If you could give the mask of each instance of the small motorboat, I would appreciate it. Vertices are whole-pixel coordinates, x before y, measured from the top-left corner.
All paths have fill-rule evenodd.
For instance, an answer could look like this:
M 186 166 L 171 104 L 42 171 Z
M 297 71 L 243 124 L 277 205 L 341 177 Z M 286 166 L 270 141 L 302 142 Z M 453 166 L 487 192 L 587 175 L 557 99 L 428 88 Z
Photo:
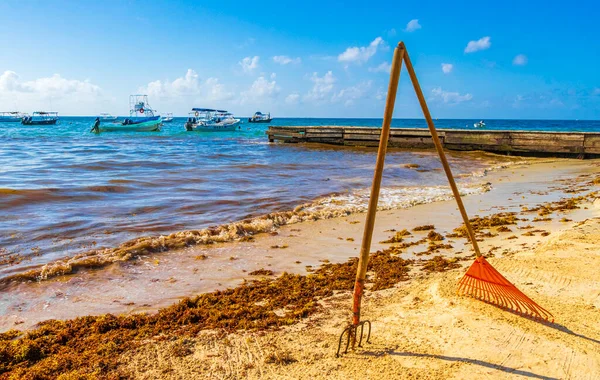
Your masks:
M 248 119 L 248 122 L 253 123 L 268 123 L 272 121 L 272 119 L 270 113 L 264 114 L 259 111 L 252 116 L 252 117 Z
M 11 111 L 9 112 L 0 112 L 0 122 L 21 122 L 24 118 L 29 116 L 25 113 L 20 112 L 16 111 Z
M 98 133 L 103 132 L 146 132 L 159 131 L 162 124 L 162 118 L 159 116 L 155 116 L 154 111 L 149 104 L 147 95 L 130 95 L 130 117 L 119 123 L 109 122 L 104 124 L 100 118 L 96 118 L 90 132 Z
M 474 124 L 474 127 L 477 128 L 482 128 L 486 126 L 485 122 L 482 120 L 479 122 Z
M 58 122 L 59 118 L 58 116 L 58 112 L 51 112 L 39 111 L 37 112 L 33 112 L 32 116 L 27 116 L 22 118 L 21 123 L 24 125 L 54 125 Z
M 219 110 L 203 108 L 193 108 L 185 124 L 185 129 L 188 131 L 205 132 L 221 132 L 234 131 L 239 128 L 240 119 L 236 119 L 232 114 L 224 110 Z
M 163 123 L 169 123 L 173 121 L 173 114 L 171 113 L 165 113 L 165 117 L 164 115 L 162 118 Z
M 118 117 L 116 116 L 112 116 L 111 114 L 107 113 L 100 113 L 99 116 L 100 121 L 103 122 L 113 122 L 117 121 Z

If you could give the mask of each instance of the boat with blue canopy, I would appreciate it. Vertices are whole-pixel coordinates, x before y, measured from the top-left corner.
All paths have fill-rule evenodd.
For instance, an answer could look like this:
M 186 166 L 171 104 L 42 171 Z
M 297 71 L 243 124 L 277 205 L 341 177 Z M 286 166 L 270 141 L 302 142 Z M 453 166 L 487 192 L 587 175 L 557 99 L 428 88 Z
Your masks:
M 116 132 L 120 131 L 129 132 L 144 132 L 159 131 L 162 124 L 162 119 L 159 115 L 155 115 L 155 110 L 153 110 L 149 104 L 147 95 L 130 95 L 130 116 L 120 123 L 104 123 L 97 117 L 91 131 L 96 133 L 103 132 Z
M 27 116 L 22 119 L 21 122 L 24 125 L 55 125 L 59 121 L 58 112 L 35 111 L 31 116 Z
M 9 112 L 0 112 L 0 122 L 21 122 L 24 118 L 30 116 L 25 113 L 20 112 L 16 111 L 11 111 Z
M 185 128 L 187 131 L 208 132 L 221 132 L 234 131 L 239 128 L 240 119 L 236 119 L 233 114 L 225 110 L 212 109 L 208 108 L 194 108 L 193 107 L 185 124 Z

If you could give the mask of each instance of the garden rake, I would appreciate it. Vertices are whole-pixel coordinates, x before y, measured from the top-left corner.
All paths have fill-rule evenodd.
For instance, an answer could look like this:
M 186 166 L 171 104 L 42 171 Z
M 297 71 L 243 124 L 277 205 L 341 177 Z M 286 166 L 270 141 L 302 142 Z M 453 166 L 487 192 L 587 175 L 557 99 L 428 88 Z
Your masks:
M 352 321 L 343 331 L 339 338 L 336 356 L 340 355 L 345 342 L 343 353 L 355 348 L 357 341 L 360 348 L 366 328 L 368 344 L 371 333 L 371 321 L 360 321 L 360 311 L 376 213 L 385 158 L 390 132 L 390 128 L 395 102 L 402 63 L 404 61 L 429 129 L 433 141 L 468 233 L 468 237 L 472 244 L 476 254 L 476 259 L 459 283 L 458 290 L 459 295 L 467 295 L 517 313 L 539 319 L 548 320 L 553 319 L 553 315 L 537 304 L 520 291 L 489 264 L 481 254 L 476 238 L 464 206 L 424 97 L 404 43 L 400 42 L 394 51 L 380 140 L 360 254 L 353 295 L 353 310 Z

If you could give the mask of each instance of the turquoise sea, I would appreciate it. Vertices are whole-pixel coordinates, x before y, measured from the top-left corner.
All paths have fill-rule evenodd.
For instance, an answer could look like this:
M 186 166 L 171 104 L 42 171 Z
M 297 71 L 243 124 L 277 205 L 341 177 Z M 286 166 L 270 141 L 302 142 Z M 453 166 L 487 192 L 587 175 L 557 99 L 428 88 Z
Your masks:
M 226 133 L 197 133 L 184 131 L 184 118 L 176 118 L 159 132 L 90 134 L 93 117 L 63 117 L 57 126 L 25 126 L 15 123 L 0 123 L 0 278 L 7 276 L 94 248 L 115 246 L 131 238 L 206 227 L 258 216 L 274 211 L 289 210 L 300 204 L 335 193 L 362 191 L 370 186 L 375 159 L 374 149 L 345 149 L 284 144 L 268 144 L 265 133 L 268 125 L 243 123 L 238 131 Z M 445 178 L 440 172 L 437 157 L 431 152 L 407 152 L 391 151 L 386 162 L 383 188 L 429 188 L 445 184 Z M 488 129 L 506 129 L 560 131 L 600 131 L 600 121 L 516 120 L 485 120 Z M 338 125 L 379 127 L 382 119 L 342 119 L 278 118 L 269 125 Z M 451 154 L 451 164 L 456 174 L 468 175 L 482 170 L 491 160 L 485 154 Z M 478 120 L 437 120 L 437 128 L 472 128 Z M 424 120 L 399 119 L 392 122 L 395 127 L 426 127 Z M 421 171 L 403 167 L 408 163 L 419 164 Z

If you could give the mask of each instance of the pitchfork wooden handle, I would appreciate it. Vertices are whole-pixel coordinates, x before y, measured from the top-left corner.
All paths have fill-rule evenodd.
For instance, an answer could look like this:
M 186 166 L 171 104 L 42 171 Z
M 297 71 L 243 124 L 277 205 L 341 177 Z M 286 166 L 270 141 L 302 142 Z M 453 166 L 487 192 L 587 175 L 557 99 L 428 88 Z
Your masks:
M 450 186 L 456 201 L 477 257 L 481 257 L 481 253 L 477 243 L 474 232 L 471 225 L 453 176 L 441 143 L 429 111 L 424 97 L 414 70 L 407 51 L 402 42 L 400 44 L 403 49 L 404 47 L 404 61 L 412 83 L 420 104 L 435 146 L 439 156 Z

